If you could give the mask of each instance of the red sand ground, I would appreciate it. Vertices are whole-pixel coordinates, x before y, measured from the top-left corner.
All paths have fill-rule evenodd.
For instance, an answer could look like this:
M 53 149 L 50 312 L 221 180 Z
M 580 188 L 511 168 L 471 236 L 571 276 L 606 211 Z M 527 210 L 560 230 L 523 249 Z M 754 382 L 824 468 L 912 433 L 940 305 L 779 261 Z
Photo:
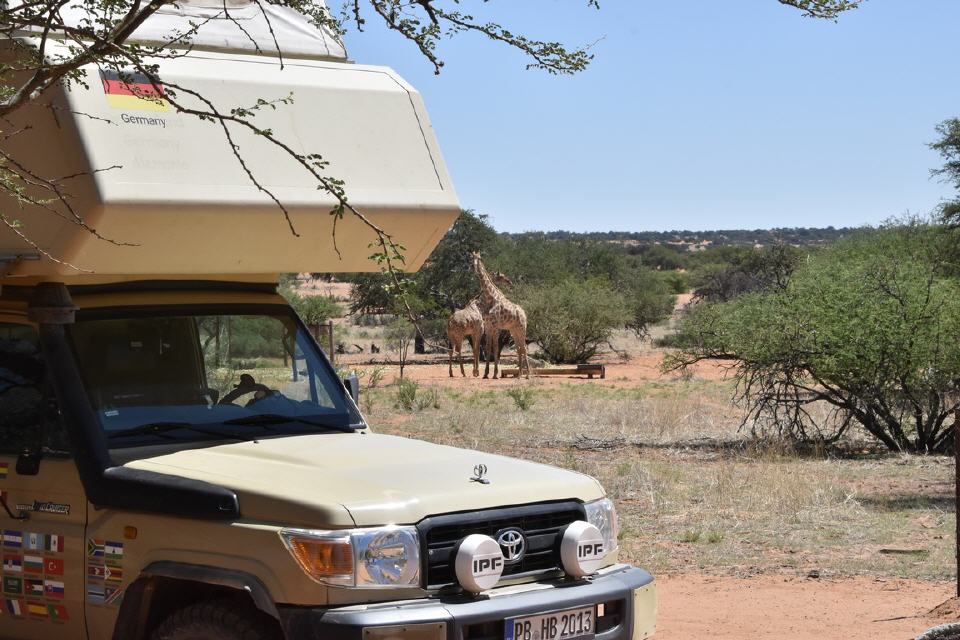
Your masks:
M 762 576 L 746 578 L 712 577 L 693 574 L 683 574 L 658 579 L 659 606 L 657 640 L 696 639 L 813 639 L 872 640 L 876 639 L 907 640 L 938 624 L 957 621 L 956 612 L 937 615 L 929 611 L 955 594 L 955 586 L 951 583 L 864 577 L 833 579 L 786 578 L 781 576 Z
M 574 384 L 578 383 L 620 387 L 632 387 L 644 382 L 673 379 L 677 374 L 661 374 L 660 367 L 664 352 L 660 350 L 652 350 L 631 357 L 628 362 L 617 361 L 611 356 L 599 360 L 606 365 L 606 378 L 589 380 L 585 377 L 543 376 L 537 378 L 537 383 L 543 385 Z M 461 377 L 458 365 L 454 362 L 454 378 L 449 378 L 447 357 L 436 354 L 410 356 L 411 361 L 418 363 L 407 365 L 404 376 L 421 383 L 440 385 L 453 388 L 482 390 L 516 384 L 516 379 L 488 380 L 472 377 L 472 361 L 464 363 L 466 377 Z M 395 354 L 378 355 L 362 354 L 336 356 L 336 363 L 364 369 L 379 365 L 387 367 L 383 383 L 389 383 L 398 375 Z M 721 365 L 705 364 L 693 368 L 694 377 L 701 379 L 722 379 L 726 372 Z M 511 353 L 504 366 L 515 369 L 517 361 Z M 480 376 L 484 374 L 484 363 L 480 362 Z

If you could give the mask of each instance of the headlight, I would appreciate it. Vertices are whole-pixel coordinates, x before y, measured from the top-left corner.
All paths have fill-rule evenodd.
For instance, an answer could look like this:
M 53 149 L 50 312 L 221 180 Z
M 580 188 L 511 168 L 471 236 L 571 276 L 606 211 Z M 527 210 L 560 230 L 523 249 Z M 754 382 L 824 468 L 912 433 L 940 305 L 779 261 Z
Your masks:
M 316 582 L 333 585 L 362 588 L 406 587 L 420 585 L 420 566 L 419 537 L 414 527 L 390 527 L 334 531 L 322 531 L 295 529 L 284 529 L 280 531 L 280 536 L 288 550 L 304 572 Z
M 605 546 L 609 553 L 615 551 L 618 547 L 618 540 L 619 530 L 618 519 L 615 507 L 612 501 L 606 498 L 584 504 L 586 511 L 587 521 L 597 527 L 603 535 Z

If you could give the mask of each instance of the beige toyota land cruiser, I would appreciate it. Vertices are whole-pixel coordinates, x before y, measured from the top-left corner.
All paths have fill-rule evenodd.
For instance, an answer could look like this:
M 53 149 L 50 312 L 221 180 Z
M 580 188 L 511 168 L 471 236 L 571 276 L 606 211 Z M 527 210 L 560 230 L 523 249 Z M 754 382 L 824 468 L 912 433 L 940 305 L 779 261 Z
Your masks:
M 372 233 L 349 215 L 339 222 L 334 248 L 332 200 L 291 158 L 258 136 L 237 135 L 258 184 L 283 200 L 299 236 L 236 160 L 220 129 L 174 109 L 155 86 L 148 99 L 126 85 L 140 81 L 90 66 L 85 82 L 59 88 L 12 123 L 22 134 L 0 140 L 0 147 L 41 175 L 73 176 L 67 200 L 31 208 L 0 200 L 22 223 L 16 231 L 0 224 L 0 517 L 2 568 L 0 639 L 333 640 L 638 640 L 654 633 L 655 583 L 646 571 L 617 562 L 617 512 L 596 480 L 581 474 L 494 455 L 377 434 L 358 411 L 356 378 L 343 380 L 276 288 L 279 272 L 377 270 L 369 258 Z M 459 204 L 419 94 L 390 69 L 350 63 L 336 38 L 305 23 L 289 27 L 297 37 L 257 32 L 255 20 L 235 39 L 224 36 L 232 27 L 207 16 L 191 49 L 156 61 L 162 76 L 229 106 L 294 95 L 294 103 L 257 115 L 257 123 L 304 149 L 322 150 L 336 176 L 344 180 L 354 205 L 406 247 L 407 269 L 418 269 L 459 213 Z M 276 37 L 287 49 L 284 65 L 251 44 L 249 38 Z M 0 62 L 18 56 L 19 43 L 0 40 Z M 137 38 L 157 42 L 165 31 L 146 23 Z M 190 19 L 190 1 L 179 10 L 158 20 Z M 73 212 L 83 217 L 100 237 L 71 221 Z

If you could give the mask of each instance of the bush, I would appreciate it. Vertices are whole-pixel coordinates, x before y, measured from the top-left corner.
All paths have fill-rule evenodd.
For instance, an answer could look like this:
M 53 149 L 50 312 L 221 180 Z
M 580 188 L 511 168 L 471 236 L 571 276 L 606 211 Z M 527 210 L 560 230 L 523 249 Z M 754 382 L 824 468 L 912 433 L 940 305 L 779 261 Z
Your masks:
M 626 326 L 632 318 L 626 299 L 611 288 L 607 281 L 599 278 L 584 280 L 571 276 L 556 284 L 527 289 L 523 305 L 528 317 L 528 337 L 538 344 L 541 351 L 548 360 L 555 363 L 583 363 L 596 354 L 599 347 L 608 341 L 614 329 Z
M 512 399 L 516 407 L 522 411 L 526 411 L 532 407 L 535 402 L 535 394 L 534 390 L 528 387 L 513 387 L 506 392 L 506 395 Z
M 851 425 L 859 425 L 893 451 L 944 452 L 952 446 L 952 414 L 958 405 L 957 383 L 960 373 L 960 283 L 943 274 L 945 250 L 949 249 L 943 228 L 916 222 L 861 234 L 815 254 L 799 267 L 782 288 L 746 294 L 726 303 L 699 303 L 682 322 L 678 339 L 681 350 L 666 365 L 677 370 L 702 360 L 735 360 L 739 399 L 749 408 L 744 423 L 751 420 L 757 429 L 804 440 L 836 441 Z
M 413 411 L 416 405 L 416 399 L 419 386 L 417 382 L 407 379 L 401 378 L 397 383 L 396 399 L 395 402 L 396 407 L 408 411 Z
M 726 302 L 746 293 L 757 291 L 781 290 L 785 288 L 790 276 L 799 265 L 803 254 L 799 249 L 788 245 L 779 244 L 761 249 L 745 249 L 731 255 L 729 262 L 708 267 L 699 274 L 695 285 L 694 294 L 696 298 L 712 302 Z
M 440 407 L 440 395 L 438 390 L 433 387 L 429 387 L 422 390 L 417 382 L 407 379 L 400 379 L 397 384 L 396 401 L 395 406 L 406 411 L 421 411 L 431 407 L 437 409 Z

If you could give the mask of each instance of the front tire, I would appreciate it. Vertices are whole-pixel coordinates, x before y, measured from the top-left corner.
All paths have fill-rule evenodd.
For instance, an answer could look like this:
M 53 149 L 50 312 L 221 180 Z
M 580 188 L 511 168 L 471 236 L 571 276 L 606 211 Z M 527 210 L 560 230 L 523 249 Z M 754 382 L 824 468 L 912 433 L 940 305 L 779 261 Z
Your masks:
M 194 604 L 178 610 L 166 618 L 151 636 L 151 640 L 281 640 L 281 634 L 272 618 L 254 609 L 249 603 L 225 600 L 215 600 Z

